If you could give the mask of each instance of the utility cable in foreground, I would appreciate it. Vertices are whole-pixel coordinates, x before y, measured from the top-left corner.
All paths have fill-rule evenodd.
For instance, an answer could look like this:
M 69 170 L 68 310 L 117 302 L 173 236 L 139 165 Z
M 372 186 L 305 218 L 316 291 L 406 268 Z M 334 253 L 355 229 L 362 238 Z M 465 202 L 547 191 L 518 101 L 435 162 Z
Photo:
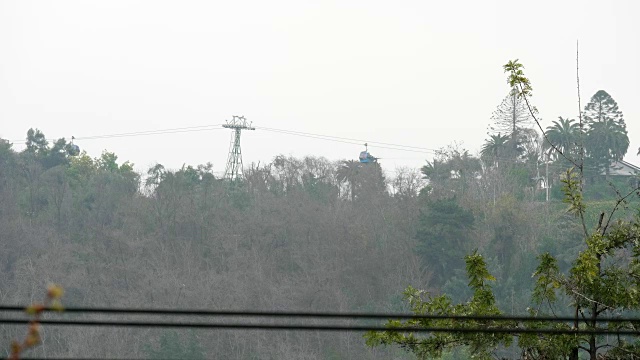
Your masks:
M 377 313 L 355 312 L 316 312 L 282 311 L 231 310 L 180 309 L 129 308 L 87 307 L 65 307 L 63 313 L 97 314 L 130 315 L 187 316 L 232 317 L 277 318 L 316 318 L 320 319 L 327 318 L 348 320 L 361 319 L 392 319 L 415 320 L 449 320 L 472 321 L 509 321 L 532 322 L 574 322 L 576 317 L 560 316 L 542 316 L 538 317 L 526 316 L 498 316 L 476 315 L 445 315 L 429 314 L 419 315 L 403 313 Z M 595 322 L 607 323 L 640 322 L 640 318 L 630 318 L 618 317 L 616 318 L 596 318 Z M 29 309 L 21 306 L 9 305 L 0 305 L 0 312 L 22 312 Z M 59 308 L 42 308 L 42 312 L 60 312 Z M 4 320 L 0 319 L 0 323 Z
M 40 320 L 39 324 L 54 326 L 78 326 L 111 327 L 158 328 L 218 329 L 237 330 L 276 330 L 299 331 L 324 331 L 359 332 L 373 331 L 402 332 L 475 333 L 499 333 L 522 334 L 528 333 L 543 334 L 553 334 L 557 335 L 566 334 L 582 335 L 586 334 L 603 335 L 640 335 L 640 330 L 602 328 L 598 329 L 574 329 L 570 328 L 562 329 L 543 328 L 503 327 L 465 327 L 453 328 L 449 327 L 407 326 L 396 327 L 357 325 L 326 325 L 304 324 L 266 324 L 244 323 L 216 323 L 194 322 L 177 322 L 127 321 L 95 320 Z M 0 324 L 29 324 L 30 320 L 12 319 L 0 319 Z

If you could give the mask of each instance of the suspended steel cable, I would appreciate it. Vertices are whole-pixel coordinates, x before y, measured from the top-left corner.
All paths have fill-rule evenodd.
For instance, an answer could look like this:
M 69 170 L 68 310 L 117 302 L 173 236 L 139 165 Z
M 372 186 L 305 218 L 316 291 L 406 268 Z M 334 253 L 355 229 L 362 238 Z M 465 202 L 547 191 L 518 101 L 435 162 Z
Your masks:
M 371 145 L 375 145 L 378 147 L 376 144 L 382 145 L 386 145 L 417 150 L 421 150 L 424 152 L 433 152 L 438 151 L 435 149 L 399 144 L 380 142 L 362 139 L 335 136 L 311 133 L 291 130 L 265 127 L 260 127 L 256 126 L 256 129 L 260 129 L 268 131 L 286 133 L 293 135 L 308 136 L 312 136 L 322 138 L 326 138 L 342 140 L 353 142 L 356 142 L 361 145 L 366 142 Z
M 121 133 L 109 134 L 86 136 L 81 136 L 75 137 L 75 140 L 90 140 L 110 138 L 143 136 L 167 134 L 187 132 L 194 132 L 214 130 L 219 130 L 224 129 L 220 126 L 223 124 L 216 124 L 212 125 L 203 125 L 197 126 L 185 127 L 162 129 L 139 131 L 135 132 Z M 26 143 L 26 140 L 13 140 L 12 143 L 22 144 Z

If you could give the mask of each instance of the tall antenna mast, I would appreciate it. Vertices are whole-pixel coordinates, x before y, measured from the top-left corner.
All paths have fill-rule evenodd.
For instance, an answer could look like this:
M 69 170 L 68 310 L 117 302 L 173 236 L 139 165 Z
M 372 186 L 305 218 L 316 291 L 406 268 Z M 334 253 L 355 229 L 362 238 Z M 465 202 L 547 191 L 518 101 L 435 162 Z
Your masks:
M 238 116 L 234 115 L 231 121 L 227 120 L 223 127 L 235 130 L 232 134 L 228 159 L 225 171 L 225 178 L 234 181 L 240 179 L 243 174 L 243 166 L 241 148 L 240 146 L 241 130 L 256 130 L 250 123 L 248 123 L 244 116 Z

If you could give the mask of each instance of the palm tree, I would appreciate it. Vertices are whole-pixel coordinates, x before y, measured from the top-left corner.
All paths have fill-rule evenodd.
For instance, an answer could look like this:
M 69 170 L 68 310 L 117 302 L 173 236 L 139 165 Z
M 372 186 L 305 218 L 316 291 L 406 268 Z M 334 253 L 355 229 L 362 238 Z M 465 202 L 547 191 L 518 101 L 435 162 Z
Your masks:
M 482 146 L 480 154 L 482 158 L 487 159 L 493 160 L 495 164 L 498 164 L 498 160 L 500 156 L 504 156 L 507 150 L 507 144 L 510 138 L 509 136 L 498 133 L 497 135 L 490 135 L 490 138 L 486 140 L 484 145 Z
M 610 167 L 612 161 L 618 161 L 622 159 L 628 150 L 630 142 L 628 137 L 626 128 L 617 123 L 611 119 L 606 118 L 600 121 L 590 123 L 585 142 L 587 153 L 594 162 L 597 167 L 604 167 L 607 181 L 609 179 Z
M 440 159 L 433 159 L 433 161 L 426 160 L 427 164 L 423 166 L 420 170 L 424 176 L 423 178 L 428 180 L 428 181 L 431 186 L 443 184 L 450 179 L 452 170 L 451 167 L 450 160 Z
M 352 202 L 355 198 L 356 186 L 356 180 L 359 173 L 360 168 L 361 164 L 357 161 L 353 160 L 344 160 L 340 165 L 338 169 L 336 174 L 336 178 L 339 183 L 348 183 L 351 191 L 351 198 Z
M 549 152 L 552 148 L 551 143 L 566 156 L 569 157 L 573 154 L 576 154 L 578 145 L 580 142 L 580 131 L 579 124 L 573 119 L 566 119 L 559 117 L 558 121 L 553 121 L 553 125 L 548 127 L 545 133 L 548 142 L 545 142 L 545 147 Z
M 482 168 L 481 164 L 479 159 L 470 155 L 467 149 L 463 151 L 455 153 L 453 158 L 450 161 L 454 172 L 459 178 L 461 189 L 462 194 L 464 195 L 469 183 L 475 178 Z

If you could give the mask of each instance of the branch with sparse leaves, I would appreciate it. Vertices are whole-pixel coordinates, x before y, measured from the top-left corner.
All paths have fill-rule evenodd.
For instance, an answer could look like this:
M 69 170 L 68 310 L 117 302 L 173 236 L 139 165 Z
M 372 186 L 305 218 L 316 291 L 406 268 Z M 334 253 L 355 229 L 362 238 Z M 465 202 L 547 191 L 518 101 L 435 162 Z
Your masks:
M 50 309 L 62 312 L 64 309 L 61 303 L 61 298 L 64 291 L 59 285 L 50 285 L 47 290 L 45 302 L 33 304 L 26 308 L 25 311 L 28 315 L 34 316 L 32 320 L 29 324 L 28 332 L 25 338 L 22 342 L 16 341 L 12 341 L 11 346 L 11 351 L 8 360 L 18 360 L 23 352 L 38 345 L 41 341 L 40 330 L 40 325 L 39 323 L 41 316 L 46 309 Z
M 532 95 L 532 86 L 530 81 L 524 74 L 524 66 L 516 60 L 512 60 L 503 66 L 503 71 L 510 74 L 507 79 L 507 83 L 513 88 L 517 89 L 517 95 L 524 99 L 526 105 L 531 115 L 546 141 L 553 149 L 555 151 L 575 166 L 582 169 L 582 166 L 567 156 L 554 144 L 550 141 L 541 125 L 539 120 L 536 115 L 538 112 L 536 108 L 531 105 L 528 98 Z

